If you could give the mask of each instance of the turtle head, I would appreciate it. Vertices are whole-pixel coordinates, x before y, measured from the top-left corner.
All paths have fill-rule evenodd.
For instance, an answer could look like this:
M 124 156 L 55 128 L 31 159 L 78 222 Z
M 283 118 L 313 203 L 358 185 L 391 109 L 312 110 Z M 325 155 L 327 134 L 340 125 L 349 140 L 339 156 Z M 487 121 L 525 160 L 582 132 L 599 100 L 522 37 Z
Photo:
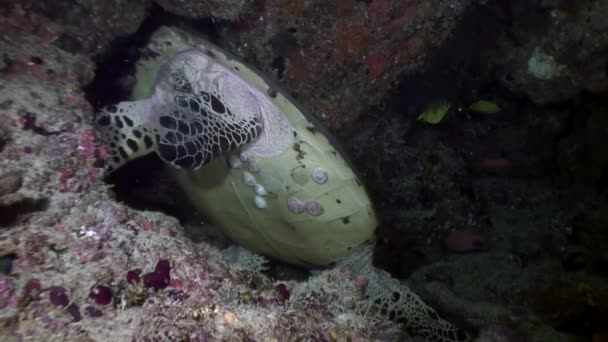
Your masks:
M 262 117 L 257 99 L 252 95 L 244 82 L 198 50 L 189 49 L 177 53 L 165 62 L 159 69 L 153 92 L 149 97 L 136 101 L 126 101 L 103 108 L 97 115 L 96 124 L 109 153 L 107 173 L 114 171 L 130 160 L 150 153 L 155 152 L 166 162 L 178 168 L 196 169 L 215 158 L 255 140 L 262 133 Z

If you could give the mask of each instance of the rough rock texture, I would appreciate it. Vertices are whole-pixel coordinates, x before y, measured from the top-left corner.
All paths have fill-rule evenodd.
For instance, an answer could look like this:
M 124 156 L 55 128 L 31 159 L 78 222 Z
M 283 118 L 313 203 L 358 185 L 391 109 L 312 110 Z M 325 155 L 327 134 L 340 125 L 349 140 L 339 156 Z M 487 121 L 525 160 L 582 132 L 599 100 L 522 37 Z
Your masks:
M 149 0 L 130 0 L 126 1 L 116 0 L 107 1 L 103 0 L 68 1 L 19 1 L 22 9 L 14 9 L 13 21 L 20 20 L 15 29 L 26 35 L 33 29 L 49 35 L 49 40 L 57 40 L 57 45 L 63 49 L 75 53 L 98 54 L 105 50 L 114 38 L 121 37 L 134 33 L 145 18 L 149 4 Z M 52 25 L 48 26 L 46 32 L 32 20 L 31 12 L 41 13 L 46 17 L 43 21 L 52 21 Z M 14 31 L 2 31 L 12 36 Z
M 113 0 L 51 1 L 24 0 L 19 2 L 22 10 L 17 10 L 12 23 L 15 27 L 8 26 L 5 35 L 12 35 L 15 30 L 26 34 L 38 28 L 37 23 L 32 22 L 30 13 L 35 12 L 43 15 L 54 24 L 39 33 L 48 35 L 50 40 L 58 39 L 58 45 L 65 50 L 75 53 L 84 53 L 94 55 L 105 53 L 114 39 L 131 35 L 138 29 L 149 12 L 152 5 L 156 3 L 168 12 L 188 18 L 215 18 L 229 20 L 236 20 L 252 7 L 252 0 L 218 0 L 196 1 L 170 0 Z M 12 1 L 0 0 L 1 11 L 8 11 L 11 7 Z
M 410 0 L 406 1 L 390 0 L 359 1 L 349 0 L 332 2 L 323 0 L 299 1 L 270 0 L 262 2 L 246 17 L 239 21 L 225 24 L 221 34 L 228 48 L 275 76 L 307 108 L 322 118 L 334 130 L 352 122 L 371 105 L 377 104 L 384 99 L 394 82 L 406 73 L 419 69 L 430 50 L 448 38 L 459 16 L 469 4 L 469 0 L 446 0 L 438 1 Z
M 160 340 L 224 341 L 247 340 L 263 341 L 296 340 L 394 340 L 399 332 L 393 325 L 362 318 L 349 312 L 353 300 L 361 295 L 360 288 L 339 269 L 321 274 L 308 283 L 287 282 L 275 283 L 267 278 L 225 263 L 216 249 L 205 243 L 195 243 L 186 238 L 177 220 L 161 213 L 134 210 L 114 200 L 108 185 L 100 179 L 102 158 L 106 155 L 90 127 L 93 110 L 85 100 L 81 89 L 93 76 L 93 64 L 87 57 L 62 50 L 58 41 L 45 39 L 29 30 L 2 38 L 1 53 L 5 56 L 0 75 L 0 126 L 2 130 L 0 153 L 0 182 L 2 189 L 0 232 L 0 327 L 0 339 L 4 341 L 22 340 L 41 341 L 57 340 L 100 341 Z M 39 27 L 48 20 L 28 12 L 27 17 Z M 14 11 L 9 16 L 0 18 L 0 25 L 12 25 Z M 14 194 L 19 196 L 8 204 L 3 199 Z
M 228 20 L 235 20 L 246 13 L 247 10 L 250 9 L 255 0 L 205 0 L 201 1 L 179 0 L 155 0 L 159 5 L 169 12 L 189 18 L 200 18 L 211 17 Z
M 552 103 L 567 100 L 583 91 L 600 92 L 608 90 L 608 58 L 606 52 L 608 48 L 608 23 L 605 19 L 608 14 L 608 0 L 553 1 L 509 1 L 505 7 L 499 2 L 488 2 L 487 6 L 494 6 L 499 19 L 510 22 L 510 33 L 499 43 L 497 59 L 502 69 L 502 83 L 513 91 L 524 94 L 537 103 Z

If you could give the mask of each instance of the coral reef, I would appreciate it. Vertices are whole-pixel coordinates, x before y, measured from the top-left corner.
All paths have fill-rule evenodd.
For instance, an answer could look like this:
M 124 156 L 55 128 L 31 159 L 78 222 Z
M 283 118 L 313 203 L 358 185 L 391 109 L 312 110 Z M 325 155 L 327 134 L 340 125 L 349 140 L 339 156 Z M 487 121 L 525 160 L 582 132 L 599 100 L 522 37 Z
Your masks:
M 273 283 L 272 279 L 224 262 L 220 252 L 206 243 L 196 243 L 188 239 L 177 220 L 161 213 L 135 210 L 115 201 L 108 185 L 101 180 L 101 162 L 106 153 L 96 139 L 91 127 L 93 110 L 84 98 L 82 86 L 91 81 L 93 64 L 88 57 L 63 50 L 57 40 L 47 41 L 35 35 L 27 34 L 3 39 L 2 52 L 6 58 L 0 76 L 0 120 L 3 133 L 0 170 L 2 207 L 12 204 L 5 201 L 7 197 L 18 195 L 31 204 L 10 208 L 15 217 L 0 224 L 0 257 L 2 261 L 0 280 L 0 320 L 2 340 L 110 340 L 115 341 L 169 339 L 205 341 L 264 340 L 356 340 L 395 339 L 401 332 L 389 322 L 375 323 L 353 314 L 345 306 L 343 311 L 328 309 L 327 303 L 359 296 L 356 291 L 347 291 L 344 287 L 356 288 L 354 281 L 345 278 L 340 270 L 328 271 L 317 276 L 320 286 L 297 290 L 301 285 L 294 282 Z M 41 22 L 47 19 L 28 12 L 33 22 Z

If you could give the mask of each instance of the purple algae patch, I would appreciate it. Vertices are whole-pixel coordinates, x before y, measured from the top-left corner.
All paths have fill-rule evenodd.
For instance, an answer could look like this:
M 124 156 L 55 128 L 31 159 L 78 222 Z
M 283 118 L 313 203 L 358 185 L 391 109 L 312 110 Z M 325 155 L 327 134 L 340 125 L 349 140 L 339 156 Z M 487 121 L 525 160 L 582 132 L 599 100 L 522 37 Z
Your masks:
M 102 285 L 99 285 L 92 287 L 89 294 L 89 298 L 93 299 L 97 305 L 106 305 L 111 303 L 113 295 L 111 290 L 109 287 Z
M 284 301 L 289 300 L 290 296 L 290 292 L 286 285 L 287 284 L 281 283 L 277 285 L 276 286 L 276 290 L 279 294 L 282 300 Z
M 140 269 L 135 269 L 127 272 L 126 277 L 127 282 L 130 284 L 132 284 L 137 283 L 141 281 L 141 277 L 140 276 L 142 272 L 142 270 Z
M 157 272 L 151 272 L 143 275 L 143 283 L 146 288 L 152 288 L 158 290 L 164 289 L 169 286 L 170 280 L 170 276 Z
M 67 296 L 65 288 L 57 286 L 52 286 L 49 290 L 49 299 L 52 304 L 56 306 L 66 307 L 69 303 L 69 297 Z
M 162 274 L 167 276 L 168 277 L 169 277 L 171 269 L 170 261 L 168 260 L 161 259 L 156 264 L 154 272 Z
M 72 303 L 66 309 L 66 310 L 72 317 L 72 321 L 74 322 L 78 322 L 82 320 L 82 316 L 78 307 L 76 304 Z

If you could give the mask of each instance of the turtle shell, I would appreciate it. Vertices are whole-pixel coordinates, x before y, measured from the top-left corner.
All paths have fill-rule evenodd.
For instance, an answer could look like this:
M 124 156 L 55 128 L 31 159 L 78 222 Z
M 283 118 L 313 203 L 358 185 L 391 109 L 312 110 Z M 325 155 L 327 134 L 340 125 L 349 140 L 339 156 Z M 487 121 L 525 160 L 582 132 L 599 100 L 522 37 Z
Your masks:
M 349 254 L 353 249 L 372 240 L 377 221 L 371 201 L 364 187 L 347 161 L 344 153 L 315 117 L 302 110 L 287 94 L 257 71 L 229 55 L 203 38 L 179 29 L 164 27 L 154 34 L 137 64 L 136 83 L 132 96 L 135 101 L 150 96 L 158 77 L 167 77 L 159 73 L 162 64 L 177 52 L 194 47 L 202 51 L 264 95 L 285 115 L 293 127 L 293 142 L 287 149 L 271 157 L 259 157 L 247 152 L 247 148 L 215 159 L 196 171 L 172 168 L 179 183 L 195 204 L 211 222 L 236 242 L 256 252 L 291 263 L 311 267 L 326 266 Z

